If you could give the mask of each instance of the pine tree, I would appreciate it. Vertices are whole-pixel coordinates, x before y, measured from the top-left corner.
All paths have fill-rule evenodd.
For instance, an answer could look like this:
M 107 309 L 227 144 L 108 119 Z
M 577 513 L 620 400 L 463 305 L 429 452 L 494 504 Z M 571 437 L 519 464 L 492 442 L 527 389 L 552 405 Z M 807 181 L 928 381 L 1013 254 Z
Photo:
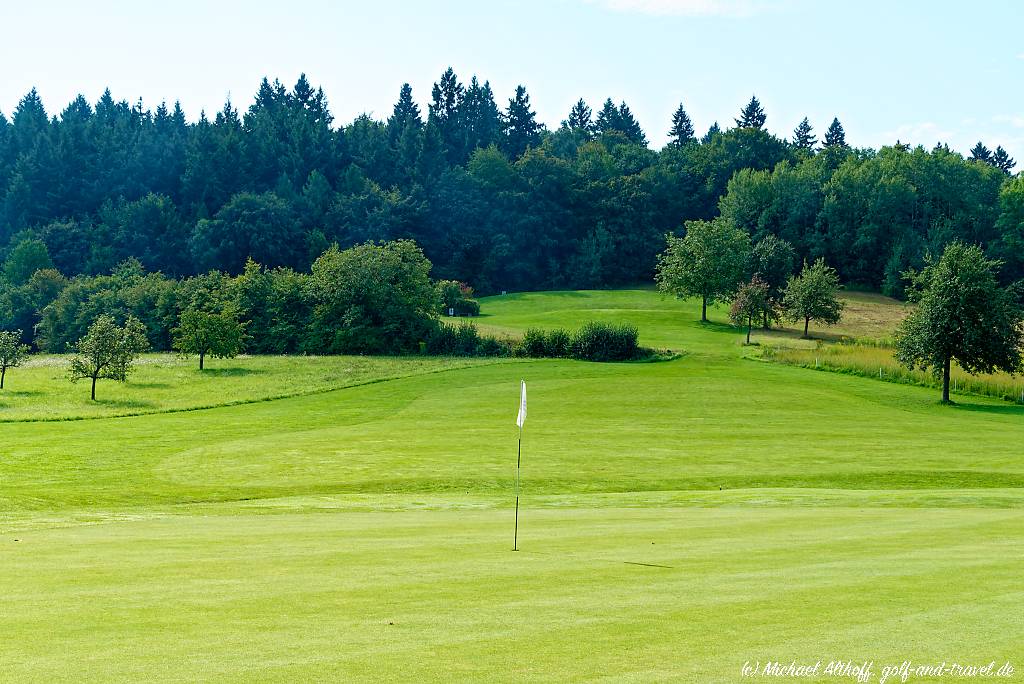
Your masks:
M 562 126 L 571 131 L 584 133 L 588 136 L 592 133 L 594 126 L 592 118 L 592 110 L 582 98 L 573 105 L 567 119 L 562 122 Z
M 690 118 L 684 108 L 681 102 L 672 117 L 672 125 L 669 132 L 670 138 L 670 144 L 680 147 L 686 144 L 694 139 L 694 129 Z
M 596 131 L 600 136 L 616 132 L 635 144 L 646 145 L 647 141 L 642 129 L 624 101 L 617 108 L 609 97 L 604 103 L 601 110 L 598 114 L 595 126 Z
M 625 102 L 621 102 L 618 110 L 620 130 L 630 141 L 636 144 L 646 146 L 647 144 L 647 139 L 640 125 Z
M 596 119 L 595 126 L 595 130 L 600 136 L 610 132 L 621 130 L 621 125 L 619 111 L 614 104 L 610 97 L 604 103 Z
M 826 132 L 823 144 L 823 148 L 834 149 L 844 149 L 848 147 L 845 137 L 845 132 L 837 117 L 835 117 Z
M 460 108 L 464 93 L 464 87 L 459 83 L 456 75 L 450 66 L 442 75 L 440 81 L 434 84 L 432 90 L 432 101 L 428 108 L 428 120 L 434 123 L 440 136 L 449 163 L 454 165 L 463 162 L 466 153 L 464 136 L 459 118 Z
M 479 148 L 485 148 L 500 141 L 502 130 L 501 114 L 495 102 L 490 84 L 486 81 L 481 86 L 474 75 L 466 91 L 459 109 L 459 118 L 464 131 L 467 153 Z
M 813 134 L 813 129 L 806 116 L 794 130 L 793 139 L 793 145 L 796 149 L 812 153 L 818 139 Z
M 701 140 L 701 144 L 707 144 L 711 142 L 715 136 L 719 135 L 721 132 L 720 126 L 716 120 L 709 128 Z
M 413 99 L 411 86 L 405 82 L 401 88 L 399 98 L 394 106 L 392 115 L 387 122 L 388 135 L 393 147 L 397 147 L 407 128 L 412 128 L 417 131 L 422 127 L 422 120 L 419 107 Z
M 1015 160 L 1009 156 L 1005 149 L 998 145 L 992 156 L 992 164 L 1008 175 L 1010 174 L 1012 169 L 1015 165 Z
M 539 143 L 541 126 L 537 123 L 535 112 L 531 110 L 529 97 L 524 86 L 518 85 L 514 97 L 510 99 L 508 108 L 504 117 L 505 133 L 503 148 L 510 158 L 515 159 L 522 155 L 530 147 L 535 146 Z
M 766 116 L 756 96 L 752 96 L 751 100 L 741 111 L 740 117 L 735 120 L 737 127 L 742 128 L 748 128 L 761 129 L 764 125 L 766 120 Z
M 979 140 L 976 145 L 971 150 L 971 159 L 974 161 L 979 161 L 991 164 L 992 162 L 992 152 Z
M 428 121 L 424 128 L 421 145 L 417 161 L 417 180 L 423 185 L 427 186 L 440 177 L 444 170 L 445 166 L 443 143 L 438 127 L 434 121 Z

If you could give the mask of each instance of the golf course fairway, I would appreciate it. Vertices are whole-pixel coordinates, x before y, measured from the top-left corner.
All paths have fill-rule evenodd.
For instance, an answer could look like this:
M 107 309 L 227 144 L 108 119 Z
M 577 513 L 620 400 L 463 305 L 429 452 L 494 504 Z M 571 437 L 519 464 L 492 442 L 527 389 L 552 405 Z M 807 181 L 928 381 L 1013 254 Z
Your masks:
M 0 681 L 476 681 L 741 682 L 745 664 L 871 663 L 871 680 L 900 662 L 1012 666 L 1024 672 L 1024 406 L 982 397 L 955 396 L 955 406 L 939 405 L 936 390 L 764 362 L 718 308 L 702 326 L 697 302 L 666 299 L 651 290 L 520 294 L 482 300 L 481 330 L 512 334 L 533 326 L 574 328 L 589 320 L 624 321 L 638 326 L 642 344 L 681 353 L 672 361 L 616 364 L 516 359 L 310 359 L 326 369 L 298 382 L 303 358 L 243 358 L 211 362 L 211 376 L 171 357 L 141 364 L 126 386 L 100 383 L 98 406 L 89 405 L 87 387 L 62 382 L 60 363 L 13 370 L 0 401 L 0 570 Z M 523 435 L 519 551 L 512 550 L 516 416 L 520 378 L 529 386 L 529 415 Z M 191 382 L 203 387 L 201 399 L 188 404 Z M 804 681 L 857 681 L 821 674 Z

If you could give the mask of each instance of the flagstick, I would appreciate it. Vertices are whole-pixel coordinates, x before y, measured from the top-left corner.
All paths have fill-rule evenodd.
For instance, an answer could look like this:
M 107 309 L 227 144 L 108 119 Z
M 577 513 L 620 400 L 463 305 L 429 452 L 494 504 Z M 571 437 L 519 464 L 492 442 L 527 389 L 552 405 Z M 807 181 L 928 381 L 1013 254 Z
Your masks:
M 520 476 L 521 450 L 522 427 L 520 425 L 517 453 L 517 462 L 515 484 L 516 497 L 515 512 L 514 545 L 514 551 L 517 551 L 518 520 L 519 498 Z

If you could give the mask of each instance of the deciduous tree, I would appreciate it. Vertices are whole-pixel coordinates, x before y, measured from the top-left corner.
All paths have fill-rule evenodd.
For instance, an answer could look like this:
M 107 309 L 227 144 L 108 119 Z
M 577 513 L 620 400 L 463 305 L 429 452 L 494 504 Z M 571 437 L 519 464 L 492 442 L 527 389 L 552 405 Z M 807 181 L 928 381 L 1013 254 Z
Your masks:
M 1022 359 L 1022 313 L 1014 292 L 999 287 L 996 276 L 1000 262 L 986 258 L 980 248 L 956 242 L 948 245 L 937 262 L 928 263 L 920 273 L 911 274 L 911 295 L 918 305 L 899 326 L 896 336 L 896 360 L 910 368 L 930 369 L 942 378 L 942 401 L 948 403 L 951 367 L 953 360 L 968 373 L 1019 372 Z
M 658 258 L 656 270 L 656 281 L 660 290 L 678 297 L 699 296 L 702 302 L 701 321 L 707 322 L 707 306 L 733 294 L 745 275 L 751 250 L 749 236 L 730 222 L 720 217 L 712 221 L 688 221 L 684 238 L 667 234 L 667 248 Z
M 91 399 L 96 400 L 96 383 L 98 379 L 108 379 L 125 382 L 134 362 L 140 354 L 148 350 L 149 345 L 143 324 L 137 318 L 129 317 L 123 327 L 118 325 L 112 317 L 103 314 L 95 320 L 84 337 L 75 346 L 75 353 L 70 362 L 69 373 L 70 381 L 75 382 L 82 379 L 91 379 Z
M 206 356 L 217 358 L 233 358 L 241 352 L 244 336 L 244 325 L 240 323 L 237 311 L 231 306 L 226 306 L 220 312 L 214 313 L 193 307 L 182 312 L 178 326 L 174 331 L 173 345 L 175 350 L 184 355 L 197 355 L 199 359 L 199 370 L 204 370 L 204 363 Z
M 21 342 L 22 331 L 19 330 L 15 331 L 0 331 L 0 390 L 4 389 L 4 382 L 6 373 L 9 368 L 20 366 L 28 354 L 29 347 Z
M 767 296 L 773 310 L 781 309 L 785 289 L 789 279 L 793 274 L 796 257 L 795 251 L 790 243 L 769 233 L 755 245 L 752 251 L 751 267 L 752 275 L 768 288 Z M 766 310 L 762 319 L 763 328 L 768 329 L 772 320 L 771 311 Z
M 803 338 L 809 338 L 809 323 L 813 320 L 832 325 L 839 322 L 844 306 L 838 295 L 840 284 L 836 271 L 825 263 L 824 259 L 820 258 L 811 265 L 805 264 L 800 274 L 789 279 L 783 299 L 783 307 L 790 320 L 804 322 Z
M 753 321 L 762 319 L 767 320 L 775 316 L 775 310 L 769 295 L 769 287 L 767 283 L 755 275 L 750 282 L 740 285 L 732 301 L 729 314 L 732 321 L 739 326 L 746 325 L 746 344 L 750 344 L 750 338 Z

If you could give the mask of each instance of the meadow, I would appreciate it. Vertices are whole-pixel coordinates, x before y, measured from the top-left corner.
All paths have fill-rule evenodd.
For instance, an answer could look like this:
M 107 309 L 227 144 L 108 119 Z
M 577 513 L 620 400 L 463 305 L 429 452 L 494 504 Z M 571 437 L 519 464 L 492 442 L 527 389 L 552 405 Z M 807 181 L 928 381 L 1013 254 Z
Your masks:
M 702 326 L 697 303 L 666 299 L 649 290 L 513 294 L 484 300 L 480 328 L 511 335 L 532 327 L 575 327 L 589 319 L 636 324 L 645 345 L 684 352 L 676 361 L 600 365 L 566 360 L 322 359 L 244 358 L 216 362 L 208 376 L 171 357 L 150 357 L 127 385 L 101 384 L 99 412 L 148 412 L 135 416 L 90 414 L 85 392 L 61 379 L 55 360 L 11 372 L 1 402 L 0 513 L 0 609 L 4 616 L 0 681 L 510 681 L 738 682 L 745 661 L 872 661 L 875 682 L 886 665 L 904 660 L 1024 665 L 1021 568 L 1024 555 L 1023 407 L 992 398 L 957 394 L 955 406 L 941 406 L 933 389 L 765 361 L 716 307 Z M 511 551 L 518 383 L 529 385 L 529 416 L 524 433 L 519 552 Z M 831 333 L 859 339 L 884 336 L 899 313 L 867 297 L 864 316 Z

